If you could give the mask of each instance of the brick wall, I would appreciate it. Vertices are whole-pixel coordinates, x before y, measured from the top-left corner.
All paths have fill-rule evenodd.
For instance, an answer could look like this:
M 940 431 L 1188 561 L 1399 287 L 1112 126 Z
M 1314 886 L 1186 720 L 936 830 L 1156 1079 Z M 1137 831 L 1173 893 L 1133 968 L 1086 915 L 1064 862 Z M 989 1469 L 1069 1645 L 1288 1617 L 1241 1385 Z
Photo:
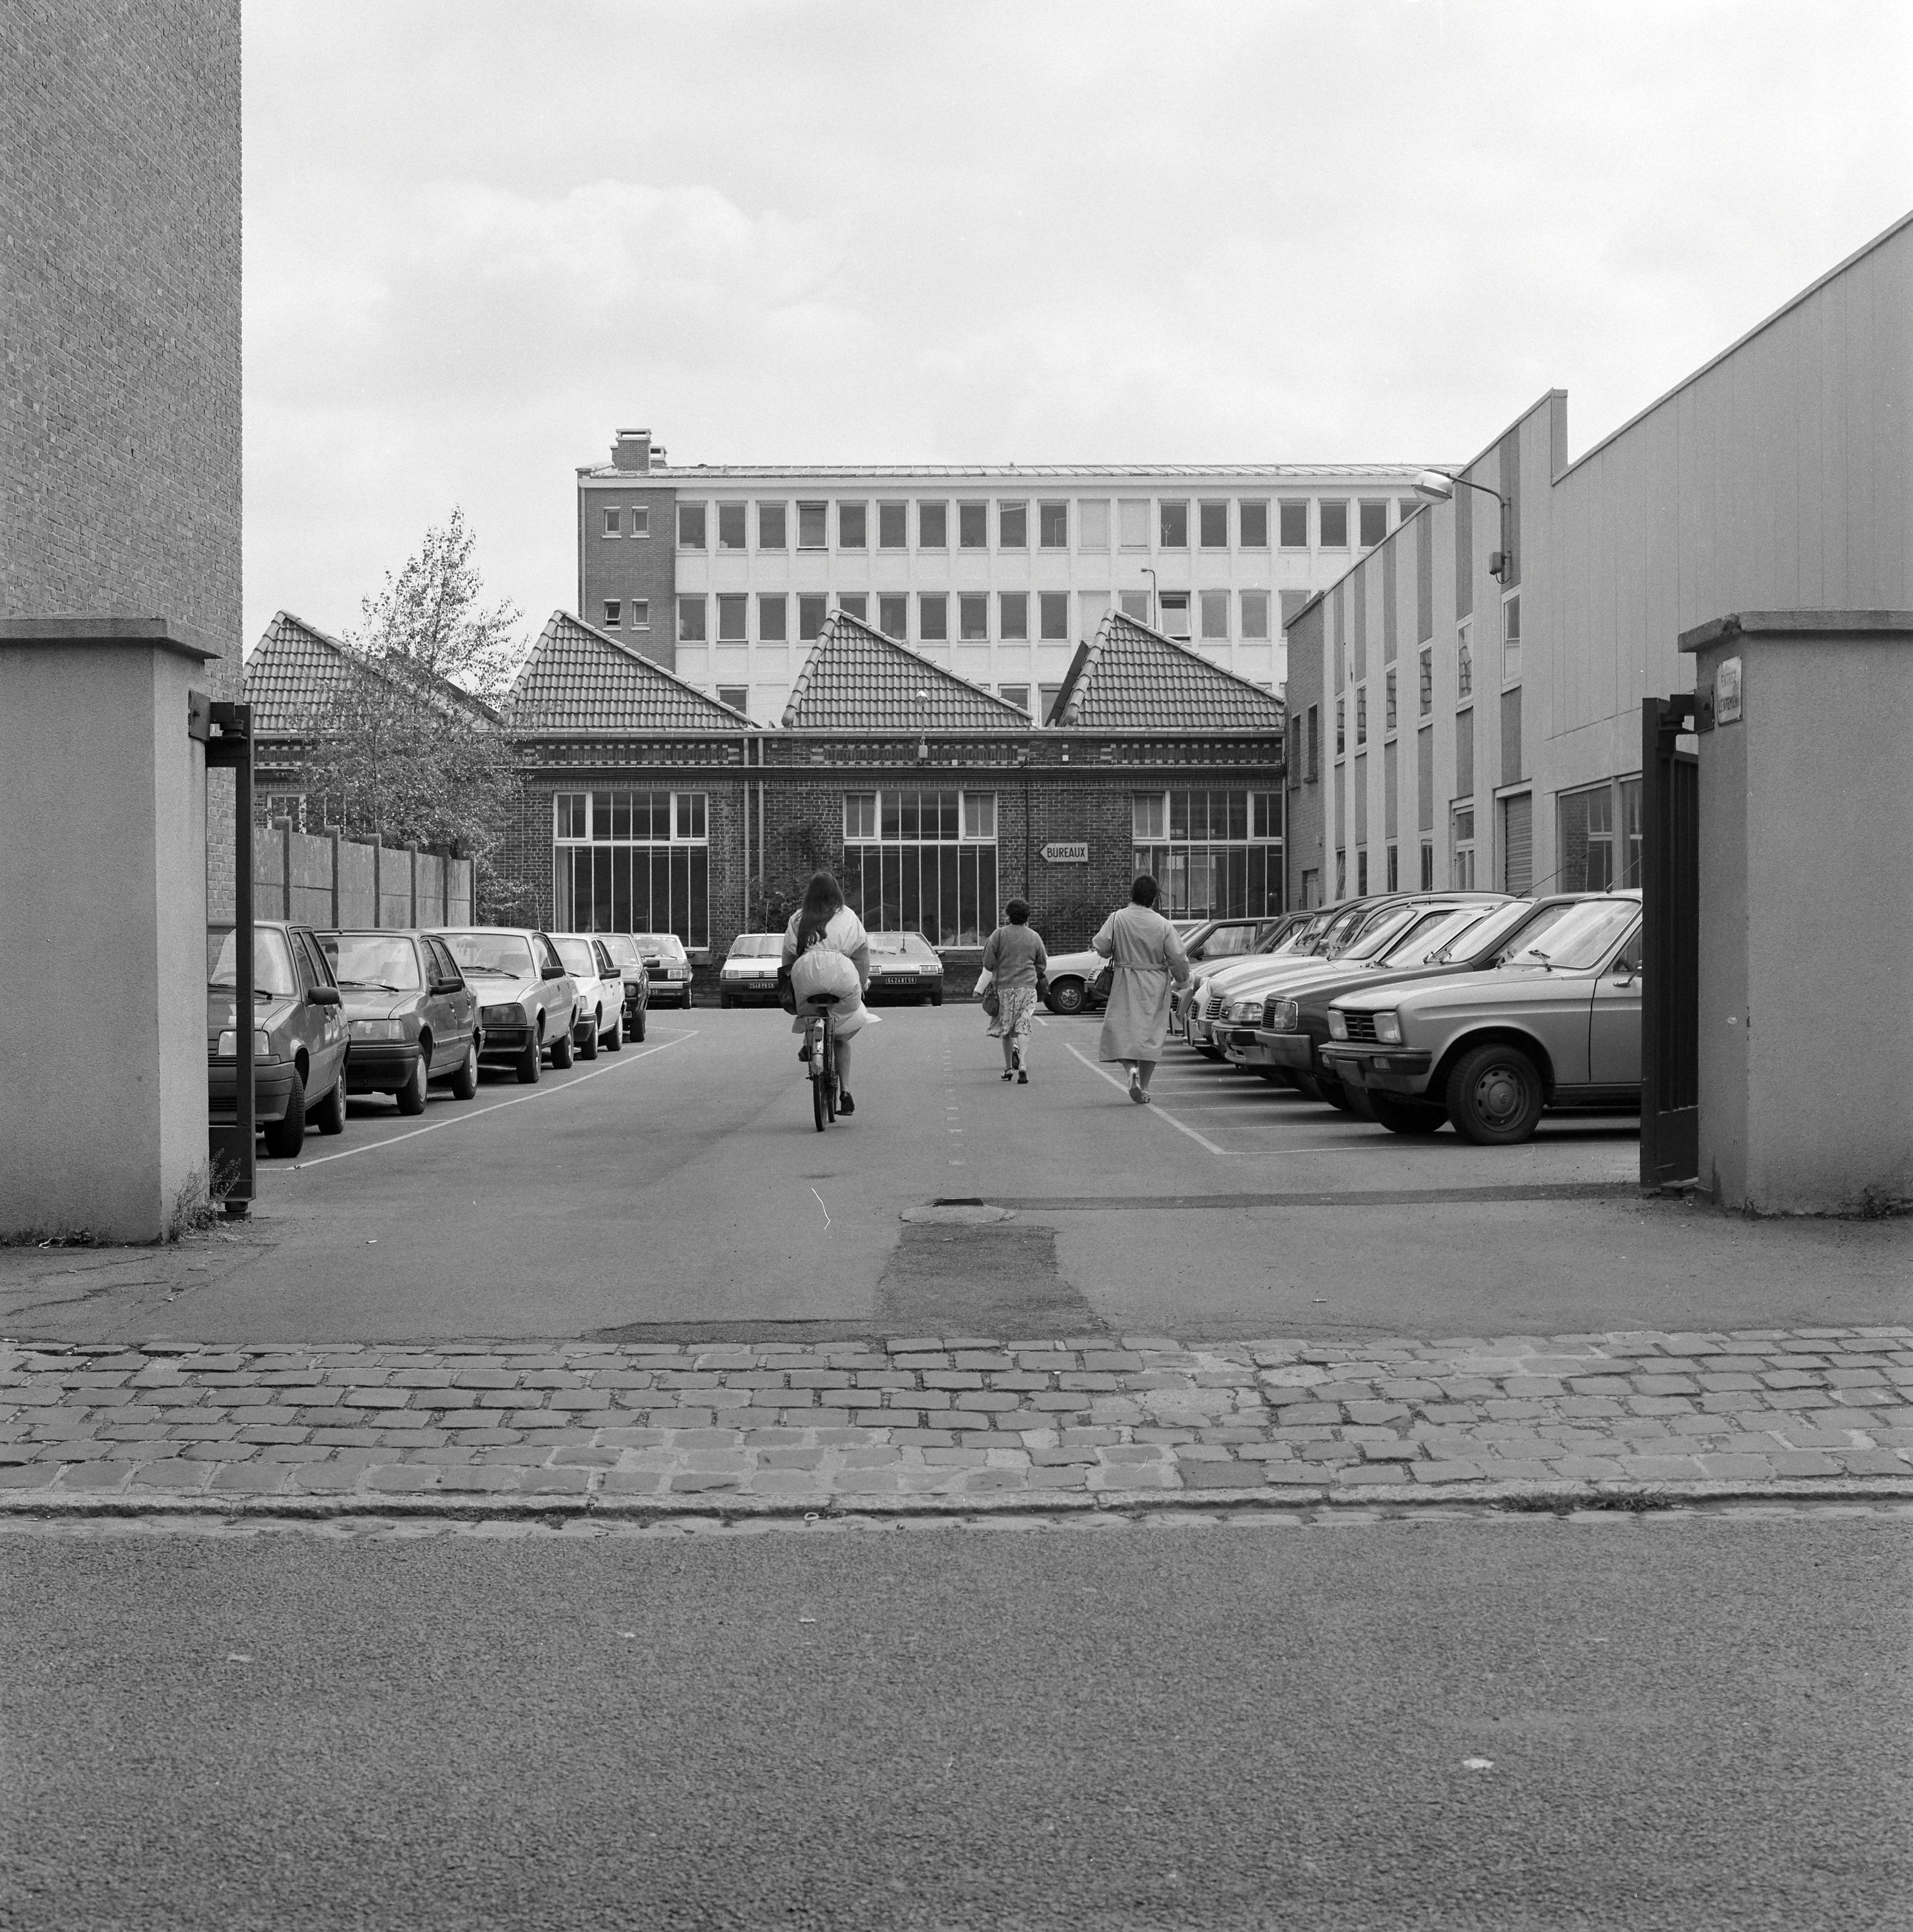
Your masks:
M 580 616 L 587 624 L 602 626 L 605 601 L 615 599 L 621 604 L 620 625 L 608 633 L 656 662 L 674 670 L 676 661 L 675 564 L 676 491 L 665 484 L 642 485 L 635 474 L 630 487 L 581 488 L 579 493 Z M 639 538 L 630 533 L 634 508 L 647 510 L 649 535 Z M 648 628 L 635 628 L 631 621 L 633 600 L 644 600 L 648 605 Z M 620 534 L 614 538 L 604 535 L 606 510 L 620 512 Z

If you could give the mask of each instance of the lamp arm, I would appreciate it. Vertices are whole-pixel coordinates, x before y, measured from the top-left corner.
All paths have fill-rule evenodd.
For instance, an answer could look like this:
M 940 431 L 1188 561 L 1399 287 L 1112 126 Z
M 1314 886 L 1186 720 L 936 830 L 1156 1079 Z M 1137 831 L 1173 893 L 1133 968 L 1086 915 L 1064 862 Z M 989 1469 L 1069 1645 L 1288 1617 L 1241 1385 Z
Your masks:
M 1512 552 L 1510 533 L 1511 508 L 1509 500 L 1501 492 L 1461 476 L 1451 476 L 1451 482 L 1494 497 L 1500 506 L 1500 549 L 1505 556 Z

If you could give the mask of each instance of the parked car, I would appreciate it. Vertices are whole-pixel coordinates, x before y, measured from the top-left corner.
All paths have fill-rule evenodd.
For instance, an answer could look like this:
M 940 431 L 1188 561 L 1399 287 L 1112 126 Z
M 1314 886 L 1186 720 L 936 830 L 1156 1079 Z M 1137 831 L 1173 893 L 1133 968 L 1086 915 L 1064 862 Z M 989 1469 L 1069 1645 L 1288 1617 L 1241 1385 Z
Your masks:
M 1515 952 L 1505 964 L 1482 973 L 1347 993 L 1329 1004 L 1329 1041 L 1320 1055 L 1325 1070 L 1361 1093 L 1380 1124 L 1396 1132 L 1432 1132 L 1446 1119 L 1465 1137 L 1481 1144 L 1512 1144 L 1530 1138 L 1545 1107 L 1639 1106 L 1641 1082 L 1641 896 L 1634 892 L 1590 896 Z
M 624 977 L 598 935 L 569 932 L 551 935 L 566 972 L 577 988 L 577 1005 L 572 1030 L 578 1055 L 587 1060 L 596 1059 L 602 1043 L 613 1052 L 622 1049 Z
M 608 933 L 599 935 L 614 964 L 620 969 L 623 983 L 623 1015 L 625 1033 L 632 1040 L 641 1042 L 646 1036 L 646 1015 L 648 1003 L 648 975 L 635 934 Z
M 650 980 L 649 1003 L 653 1007 L 667 1003 L 688 1009 L 692 1004 L 692 968 L 683 941 L 673 933 L 641 933 L 635 936 Z
M 272 1156 L 293 1158 L 302 1150 L 308 1118 L 326 1135 L 343 1133 L 346 1123 L 346 1073 L 351 1042 L 340 990 L 311 928 L 288 922 L 254 922 L 252 1026 L 254 1118 Z M 237 947 L 234 927 L 209 928 L 207 1003 L 209 1118 L 228 1124 L 236 1118 L 238 1078 Z
M 719 1006 L 727 1008 L 757 1001 L 774 1004 L 777 1000 L 779 974 L 784 935 L 780 932 L 740 934 L 734 939 L 719 975 Z
M 417 1115 L 425 1110 L 429 1081 L 449 1078 L 455 1097 L 469 1100 L 476 1093 L 480 1042 L 477 999 L 443 940 L 422 932 L 376 929 L 321 931 L 317 939 L 341 992 L 351 1039 L 346 1084 L 349 1093 L 390 1093 L 402 1114 Z
M 1311 950 L 1313 938 L 1328 922 L 1320 912 L 1299 911 L 1285 914 L 1272 922 L 1253 945 L 1246 947 L 1204 946 L 1202 958 L 1192 958 L 1194 972 L 1188 984 L 1171 992 L 1170 1030 L 1186 1034 L 1188 1017 L 1206 976 L 1254 956 L 1299 955 Z
M 1323 1074 L 1318 1054 L 1329 1040 L 1328 1014 L 1330 1004 L 1340 996 L 1389 982 L 1452 976 L 1495 968 L 1559 920 L 1583 895 L 1556 895 L 1539 900 L 1515 900 L 1499 907 L 1478 904 L 1448 912 L 1431 928 L 1418 925 L 1372 962 L 1350 963 L 1350 970 L 1290 994 L 1268 994 L 1253 1015 L 1235 1012 L 1225 1040 L 1226 1057 L 1269 1077 L 1292 1083 L 1311 1097 L 1340 1104 L 1344 1095 L 1339 1082 Z
M 944 965 L 939 956 L 921 932 L 878 931 L 868 933 L 871 978 L 869 994 L 911 998 L 916 1003 L 941 1006 L 944 998 Z
M 1247 954 L 1269 943 L 1299 921 L 1299 914 L 1206 919 L 1200 921 L 1172 921 L 1193 963 L 1221 960 Z M 1069 1015 L 1102 1004 L 1091 992 L 1107 962 L 1092 949 L 1051 957 L 1047 975 L 1049 991 L 1046 1003 L 1053 1013 Z
M 538 1082 L 544 1058 L 548 1053 L 554 1068 L 569 1068 L 573 1063 L 577 990 L 549 935 L 538 929 L 484 927 L 435 929 L 480 999 L 481 1061 L 512 1066 L 522 1084 Z

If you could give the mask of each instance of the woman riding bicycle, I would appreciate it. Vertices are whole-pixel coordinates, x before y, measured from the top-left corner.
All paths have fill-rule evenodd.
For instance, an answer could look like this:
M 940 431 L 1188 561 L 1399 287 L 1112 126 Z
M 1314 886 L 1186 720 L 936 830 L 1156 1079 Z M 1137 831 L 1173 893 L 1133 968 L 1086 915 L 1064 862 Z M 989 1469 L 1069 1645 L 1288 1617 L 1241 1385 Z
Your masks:
M 821 870 L 812 876 L 799 908 L 788 923 L 782 950 L 782 964 L 790 973 L 796 1010 L 793 1030 L 806 1036 L 798 1058 L 808 1064 L 814 1049 L 811 1034 L 817 1024 L 816 1010 L 809 1004 L 815 998 L 828 998 L 832 1004 L 835 1063 L 838 1082 L 837 1112 L 847 1117 L 856 1111 L 849 1089 L 851 1039 L 870 1018 L 862 1000 L 869 980 L 869 939 L 860 919 L 846 907 L 839 884 L 830 872 Z

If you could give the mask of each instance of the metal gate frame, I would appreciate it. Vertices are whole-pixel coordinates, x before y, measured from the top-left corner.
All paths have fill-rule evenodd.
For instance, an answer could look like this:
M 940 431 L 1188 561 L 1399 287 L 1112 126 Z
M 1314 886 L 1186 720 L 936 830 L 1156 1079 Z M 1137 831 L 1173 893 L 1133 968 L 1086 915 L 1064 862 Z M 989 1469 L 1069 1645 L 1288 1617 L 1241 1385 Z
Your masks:
M 1697 755 L 1677 748 L 1677 738 L 1704 727 L 1695 694 L 1642 701 L 1642 802 L 1643 996 L 1641 1028 L 1642 1091 L 1640 1152 L 1640 1184 L 1650 1191 L 1677 1189 L 1698 1179 L 1698 801 Z
M 236 1116 L 232 1125 L 208 1123 L 209 1174 L 224 1186 L 224 1212 L 233 1218 L 245 1217 L 257 1194 L 256 1103 L 254 1067 L 254 746 L 251 705 L 245 702 L 210 701 L 203 692 L 189 692 L 188 734 L 204 745 L 206 769 L 230 769 L 235 772 L 234 841 Z

